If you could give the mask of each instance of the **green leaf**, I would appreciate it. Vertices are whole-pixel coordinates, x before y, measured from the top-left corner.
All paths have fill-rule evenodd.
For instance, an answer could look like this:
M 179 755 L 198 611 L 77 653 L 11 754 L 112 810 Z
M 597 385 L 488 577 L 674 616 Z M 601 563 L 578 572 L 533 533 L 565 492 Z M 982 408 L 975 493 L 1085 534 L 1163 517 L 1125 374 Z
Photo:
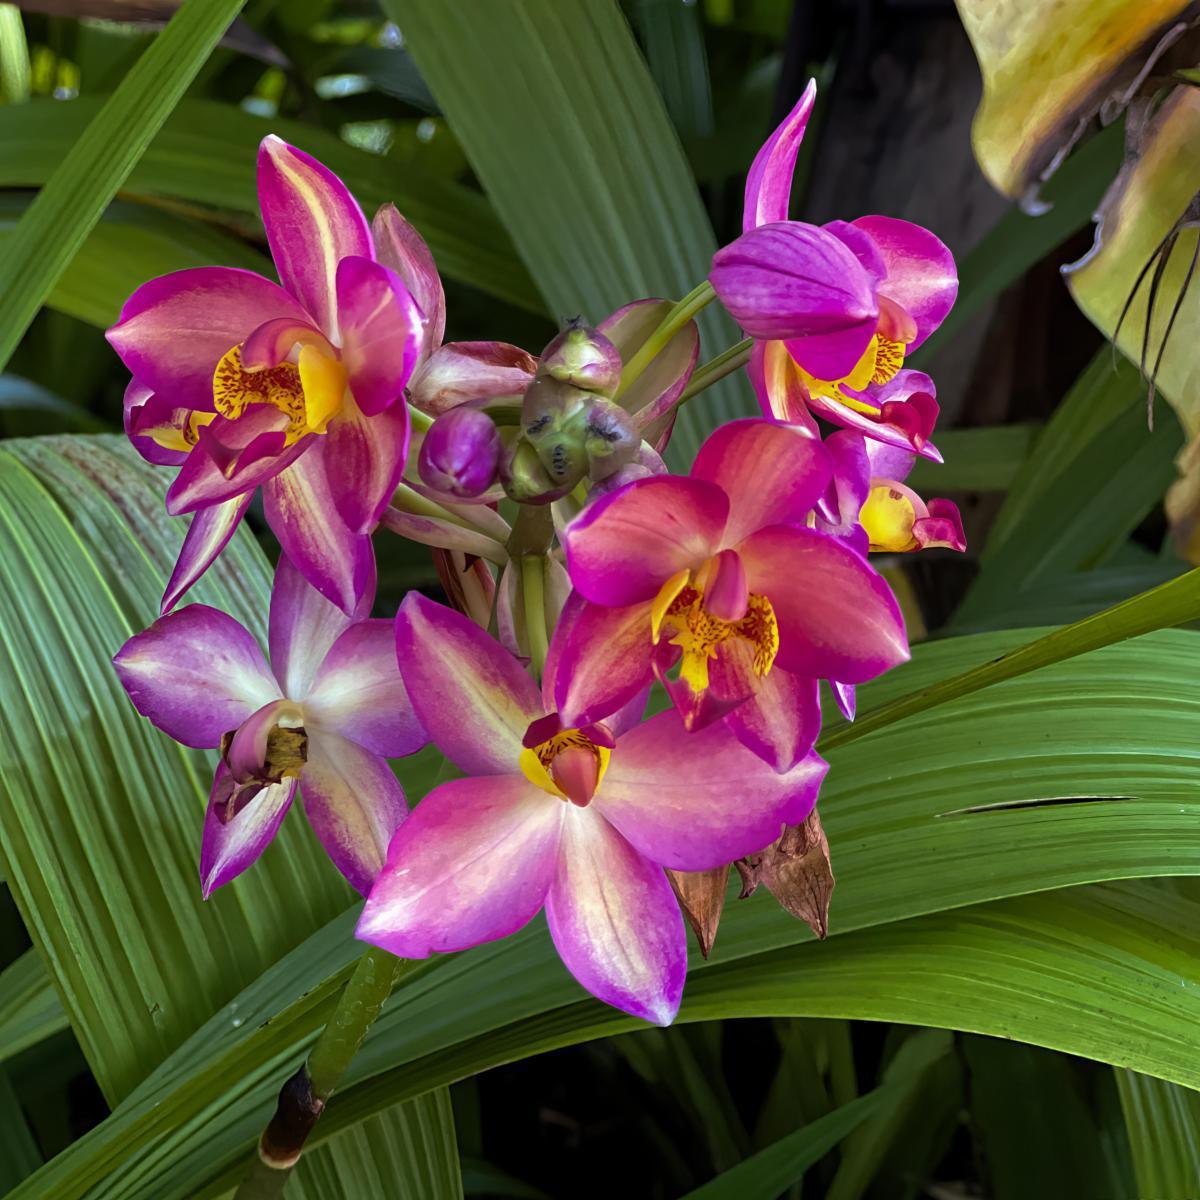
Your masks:
M 24 1179 L 42 1165 L 43 1160 L 25 1118 L 19 1099 L 5 1070 L 0 1067 L 0 1196 L 6 1195 Z
M 1106 648 L 921 713 L 832 752 L 822 811 L 839 878 L 825 944 L 763 896 L 728 907 L 712 961 L 693 960 L 681 1021 L 738 1016 L 855 1017 L 987 1032 L 1059 1049 L 1195 1085 L 1200 1072 L 1190 1047 L 1200 1010 L 1200 907 L 1183 898 L 1112 886 L 1028 896 L 1022 894 L 1104 879 L 1200 874 L 1200 851 L 1191 835 L 1197 816 L 1199 634 L 1177 630 Z M 355 958 L 353 909 L 289 955 L 201 1029 L 102 1125 L 45 1168 L 26 1194 L 164 1200 L 191 1195 L 204 1179 L 217 1188 L 237 1171 L 267 1114 L 280 1076 L 298 1059 L 327 1014 L 338 983 Z M 587 998 L 560 965 L 540 922 L 505 942 L 425 963 L 389 1002 L 348 1079 L 316 1129 L 326 1138 L 404 1097 L 530 1054 L 637 1028 L 636 1022 Z M 874 701 L 921 689 L 1018 644 L 1026 634 L 1004 633 L 917 646 L 914 661 L 863 691 Z M 1065 797 L 1109 797 L 1084 803 L 1050 802 Z
M 646 296 L 682 297 L 707 275 L 717 245 L 687 163 L 658 92 L 615 0 L 494 0 L 482 5 L 448 6 L 439 0 L 385 0 L 384 9 L 403 30 L 406 42 L 523 259 L 553 311 L 561 317 L 582 313 L 594 322 L 632 300 Z M 674 463 L 688 463 L 712 424 L 754 409 L 745 381 L 730 381 L 697 398 L 680 414 L 671 448 Z M 730 321 L 712 307 L 699 320 L 709 355 L 737 340 Z M 746 146 L 747 166 L 757 147 Z
M 301 1159 L 287 1188 L 287 1200 L 329 1200 L 333 1197 L 387 1197 L 391 1200 L 461 1200 L 463 1189 L 448 1090 L 442 1089 L 408 1100 L 341 1133 Z
M 130 293 L 149 278 L 176 270 L 216 263 L 272 275 L 270 260 L 243 242 L 209 224 L 138 204 L 115 200 L 88 235 L 48 295 L 46 303 L 57 310 L 103 328 L 113 324 Z M 10 244 L 20 217 L 27 207 L 24 196 L 0 196 L 0 247 Z
M 30 91 L 30 61 L 21 12 L 15 4 L 0 4 L 0 93 L 8 104 L 19 104 L 28 100 Z
M 462 1173 L 464 1192 L 468 1195 L 483 1195 L 489 1197 L 502 1197 L 514 1200 L 549 1200 L 545 1193 L 525 1183 L 485 1160 L 467 1157 L 462 1160 Z
M 69 1027 L 67 1016 L 37 951 L 30 948 L 0 974 L 0 1064 Z
M 108 424 L 86 410 L 64 400 L 37 384 L 16 375 L 0 375 L 0 431 L 9 436 L 15 432 L 13 426 L 19 424 L 21 417 L 32 415 L 43 424 L 60 424 L 67 428 L 63 431 L 95 432 L 105 430 Z
M 294 821 L 247 879 L 202 904 L 195 873 L 212 755 L 181 749 L 137 715 L 111 669 L 110 658 L 128 637 L 153 619 L 183 528 L 162 513 L 161 476 L 116 437 L 21 439 L 0 444 L 0 645 L 12 669 L 0 685 L 8 732 L 0 745 L 0 858 L 23 918 L 59 990 L 86 1057 L 110 1101 L 118 1100 L 217 1008 L 289 948 L 344 907 L 350 894 L 301 821 Z M 240 533 L 192 595 L 228 611 L 262 636 L 271 577 L 265 558 L 248 533 Z
M 392 201 L 426 238 L 442 273 L 525 309 L 541 313 L 544 303 L 485 198 L 462 185 L 353 148 L 323 129 L 291 120 L 258 118 L 230 104 L 190 99 L 181 102 L 130 173 L 122 194 L 149 200 L 163 196 L 244 215 L 238 222 L 248 234 L 259 230 L 255 170 L 258 143 L 271 132 L 313 154 L 343 179 L 368 213 Z M 0 108 L 0 186 L 27 187 L 42 185 L 100 108 L 97 100 L 82 99 L 70 102 L 36 101 L 16 113 Z
M 939 494 L 956 491 L 1006 491 L 1013 483 L 1036 442 L 1041 427 L 1031 423 L 1002 426 L 947 430 L 937 434 L 937 444 L 946 461 L 940 465 L 919 456 L 907 481 L 918 492 Z
M 702 13 L 699 5 L 679 3 L 675 0 L 635 0 L 632 16 L 644 46 L 647 65 L 677 131 L 684 140 L 707 136 L 713 132 L 713 107 L 704 39 Z
M 1117 1070 L 1116 1077 L 1131 1147 L 1138 1195 L 1161 1200 L 1193 1200 L 1197 1193 L 1197 1181 L 1200 1177 L 1200 1094 L 1191 1089 L 1127 1070 Z
M 995 1200 L 1055 1200 L 1074 1195 L 1103 1200 L 1118 1200 L 1130 1194 L 1126 1181 L 1112 1178 L 1100 1140 L 1098 1125 L 1085 1091 L 1087 1081 L 1079 1064 L 1063 1056 L 1033 1047 L 988 1038 L 964 1037 L 963 1048 L 971 1082 L 971 1112 L 991 1197 Z
M 239 13 L 245 0 L 196 0 L 183 6 L 128 73 L 83 135 L 69 150 L 19 224 L 0 264 L 0 368 L 6 365 L 20 339 L 74 255 L 234 17 Z

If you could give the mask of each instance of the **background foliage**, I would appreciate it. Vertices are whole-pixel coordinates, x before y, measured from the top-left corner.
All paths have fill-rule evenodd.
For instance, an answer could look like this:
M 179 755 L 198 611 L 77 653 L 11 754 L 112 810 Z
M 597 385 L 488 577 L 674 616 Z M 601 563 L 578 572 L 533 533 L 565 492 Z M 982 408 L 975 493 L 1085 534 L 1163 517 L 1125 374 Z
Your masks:
M 855 727 L 829 720 L 823 745 L 832 767 L 821 805 L 839 880 L 824 944 L 761 896 L 729 905 L 711 961 L 695 960 L 678 1026 L 649 1030 L 589 999 L 557 964 L 541 921 L 507 943 L 415 966 L 383 1014 L 288 1189 L 288 1197 L 772 1197 L 1188 1199 L 1200 1194 L 1200 850 L 1196 802 L 1200 588 L 1167 539 L 1163 503 L 1184 434 L 1165 406 L 1147 430 L 1144 383 L 1080 316 L 1057 271 L 1088 246 L 1090 216 L 1122 160 L 1118 128 L 1085 140 L 1046 188 L 1050 212 L 1030 218 L 995 194 L 976 166 L 969 134 L 980 74 L 954 6 L 755 0 L 442 0 L 189 0 L 160 34 L 170 0 L 0 8 L 0 706 L 0 1196 L 158 1200 L 230 1195 L 279 1086 L 319 1030 L 356 955 L 350 893 L 296 821 L 255 869 L 202 905 L 194 871 L 208 764 L 137 719 L 107 666 L 114 649 L 151 619 L 183 529 L 161 513 L 165 481 L 118 437 L 123 377 L 101 336 L 131 289 L 151 275 L 208 262 L 267 269 L 252 180 L 254 146 L 270 130 L 321 157 L 371 209 L 392 199 L 426 236 L 448 284 L 450 338 L 508 338 L 536 352 L 564 315 L 597 319 L 635 295 L 680 296 L 704 274 L 713 248 L 739 230 L 741 177 L 762 138 L 814 73 L 823 84 L 792 211 L 812 221 L 879 210 L 935 228 L 960 257 L 962 298 L 918 364 L 938 377 L 946 467 L 921 466 L 913 483 L 963 506 L 972 551 L 887 564 L 920 643 L 911 663 L 864 690 Z M 270 565 L 250 523 L 196 593 L 256 629 L 263 621 Z M 671 451 L 684 464 L 713 424 L 753 404 L 744 380 L 732 379 L 683 411 Z M 438 589 L 427 550 L 395 539 L 380 544 L 384 612 L 409 588 Z M 432 785 L 440 763 L 423 753 L 400 767 L 412 798 Z M 712 312 L 703 330 L 710 356 L 737 335 Z

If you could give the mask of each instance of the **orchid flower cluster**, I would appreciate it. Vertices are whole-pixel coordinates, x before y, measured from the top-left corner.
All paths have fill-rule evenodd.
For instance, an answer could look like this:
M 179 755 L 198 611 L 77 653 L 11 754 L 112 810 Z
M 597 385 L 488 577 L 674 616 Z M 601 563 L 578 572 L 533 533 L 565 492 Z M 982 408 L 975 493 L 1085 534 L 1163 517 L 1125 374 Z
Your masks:
M 813 100 L 813 85 L 760 151 L 747 178 L 744 234 L 716 254 L 710 278 L 685 302 L 639 299 L 593 327 L 573 321 L 536 357 L 502 342 L 445 343 L 446 303 L 434 260 L 418 233 L 389 205 L 369 224 L 344 184 L 312 157 L 272 136 L 260 146 L 257 189 L 279 283 L 222 266 L 181 271 L 138 288 L 107 337 L 133 376 L 124 400 L 127 435 L 149 461 L 178 468 L 165 500 L 170 514 L 193 514 L 157 620 L 120 649 L 114 665 L 137 710 L 181 744 L 218 751 L 199 859 L 204 896 L 246 871 L 273 839 L 295 798 L 336 867 L 366 898 L 357 937 L 404 958 L 463 949 L 517 932 L 542 910 L 564 965 L 597 998 L 655 1024 L 673 1020 L 685 985 L 687 917 L 708 952 L 730 864 L 786 899 L 786 863 L 824 841 L 814 811 L 826 765 L 813 749 L 821 725 L 820 680 L 852 720 L 855 688 L 909 657 L 901 609 L 868 554 L 964 544 L 956 507 L 946 500 L 924 501 L 903 482 L 917 455 L 941 461 L 930 439 L 938 409 L 932 380 L 902 364 L 949 312 L 957 287 L 953 257 L 929 231 L 878 215 L 819 227 L 787 219 L 792 172 Z M 748 369 L 765 415 L 718 427 L 684 476 L 668 472 L 662 457 L 680 404 L 720 371 L 701 368 L 694 310 L 715 295 L 749 335 Z M 261 490 L 262 514 L 281 547 L 269 612 L 269 661 L 248 629 L 214 607 L 178 602 L 220 553 Z M 431 546 L 448 604 L 409 592 L 393 621 L 375 617 L 374 536 L 382 530 Z M 410 811 L 391 763 L 432 742 L 453 770 Z M 644 716 L 654 686 L 666 703 Z

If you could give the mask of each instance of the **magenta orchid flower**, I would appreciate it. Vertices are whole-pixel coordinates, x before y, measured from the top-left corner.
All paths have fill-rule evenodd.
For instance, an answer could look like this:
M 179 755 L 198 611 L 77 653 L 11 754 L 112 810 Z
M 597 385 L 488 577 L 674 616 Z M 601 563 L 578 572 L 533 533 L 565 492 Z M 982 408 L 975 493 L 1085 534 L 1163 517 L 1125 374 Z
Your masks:
M 779 771 L 788 771 L 809 751 L 820 728 L 817 680 L 825 678 L 857 683 L 874 677 L 909 657 L 901 611 L 885 581 L 850 547 L 805 525 L 832 478 L 831 458 L 820 442 L 787 425 L 752 419 L 730 422 L 708 437 L 687 477 L 660 476 L 637 481 L 589 506 L 561 535 L 574 592 L 560 619 L 563 661 L 555 691 L 556 706 L 594 722 L 619 708 L 658 675 L 692 731 L 726 715 L 734 736 Z
M 393 838 L 385 867 L 369 896 L 356 935 L 401 957 L 418 958 L 502 938 L 525 926 L 544 906 L 552 939 L 566 967 L 585 988 L 609 1004 L 654 1023 L 668 1025 L 678 1009 L 686 970 L 686 935 L 677 902 L 662 867 L 706 870 L 762 848 L 812 809 L 826 766 L 812 753 L 785 775 L 770 771 L 721 726 L 688 736 L 672 712 L 638 725 L 644 695 L 604 724 L 581 722 L 576 712 L 554 711 L 554 678 L 563 670 L 557 637 L 552 645 L 541 695 L 521 663 L 464 616 L 410 592 L 396 620 L 398 658 L 408 691 L 433 741 L 469 777 L 442 784 L 425 797 Z
M 252 635 L 237 620 L 211 607 L 194 603 L 162 618 L 127 642 L 113 660 L 119 677 L 139 712 L 175 740 L 192 748 L 221 748 L 204 825 L 200 867 L 203 896 L 240 874 L 261 855 L 284 819 L 299 784 L 307 818 L 337 868 L 360 892 L 367 892 L 383 864 L 389 839 L 408 813 L 402 791 L 386 760 L 417 751 L 428 739 L 415 717 L 396 664 L 391 621 L 368 619 L 374 588 L 363 594 L 354 613 L 347 615 L 312 588 L 285 556 L 276 573 L 269 620 L 270 667 Z
M 951 252 L 930 231 L 906 221 L 876 215 L 817 227 L 787 219 L 795 162 L 815 97 L 815 82 L 810 82 L 798 104 L 762 146 L 747 176 L 742 236 L 716 254 L 710 280 L 720 299 L 755 342 L 749 372 L 766 414 L 816 430 L 812 414 L 939 461 L 940 456 L 928 440 L 939 412 L 929 377 L 902 369 L 906 357 L 933 333 L 951 309 L 957 293 L 957 273 Z
M 166 497 L 171 514 L 195 513 L 162 605 L 168 612 L 228 542 L 256 489 L 262 486 L 266 516 L 286 554 L 312 584 L 347 613 L 355 611 L 373 576 L 372 534 L 402 474 L 410 432 L 403 392 L 427 339 L 426 316 L 437 326 L 444 310 L 424 314 L 402 276 L 376 259 L 371 229 L 345 185 L 316 159 L 270 135 L 262 142 L 258 160 L 258 194 L 267 236 L 282 286 L 253 273 L 226 267 L 188 269 L 152 280 L 133 293 L 107 337 L 134 377 L 126 399 L 126 429 L 150 461 L 180 466 Z M 424 297 L 435 290 L 422 272 Z
M 904 483 L 917 457 L 913 453 L 863 437 L 853 430 L 840 430 L 824 442 L 834 461 L 833 481 L 817 512 L 816 528 L 850 539 L 860 551 L 903 553 L 939 547 L 962 552 L 967 548 L 959 510 L 951 500 L 936 498 L 927 503 Z

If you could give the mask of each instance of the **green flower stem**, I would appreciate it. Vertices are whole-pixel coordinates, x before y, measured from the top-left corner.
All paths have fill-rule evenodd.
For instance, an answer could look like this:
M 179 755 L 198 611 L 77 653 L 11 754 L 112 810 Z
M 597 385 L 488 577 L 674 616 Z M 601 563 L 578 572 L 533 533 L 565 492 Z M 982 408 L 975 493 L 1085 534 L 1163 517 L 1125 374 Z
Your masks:
M 407 408 L 412 428 L 414 431 L 424 433 L 432 426 L 434 418 L 416 407 L 410 403 L 407 403 Z
M 715 298 L 715 293 L 710 283 L 706 280 L 677 302 L 642 346 L 624 366 L 616 395 L 617 400 L 636 381 L 654 359 L 666 346 L 674 335 L 688 323 L 700 311 Z
M 522 593 L 531 664 L 536 678 L 540 681 L 548 653 L 548 636 L 544 598 L 545 578 L 547 559 L 546 554 L 531 554 L 520 558 Z
M 276 1111 L 259 1140 L 258 1161 L 238 1189 L 234 1200 L 263 1200 L 281 1195 L 287 1176 L 301 1156 L 305 1142 L 333 1092 L 341 1080 L 405 967 L 416 966 L 371 945 L 359 960 L 339 998 L 331 1018 L 315 1042 L 304 1065 L 281 1087 Z
M 681 405 L 730 374 L 744 366 L 749 361 L 754 339 L 747 338 L 732 346 L 696 370 L 690 383 L 681 395 L 677 405 Z

